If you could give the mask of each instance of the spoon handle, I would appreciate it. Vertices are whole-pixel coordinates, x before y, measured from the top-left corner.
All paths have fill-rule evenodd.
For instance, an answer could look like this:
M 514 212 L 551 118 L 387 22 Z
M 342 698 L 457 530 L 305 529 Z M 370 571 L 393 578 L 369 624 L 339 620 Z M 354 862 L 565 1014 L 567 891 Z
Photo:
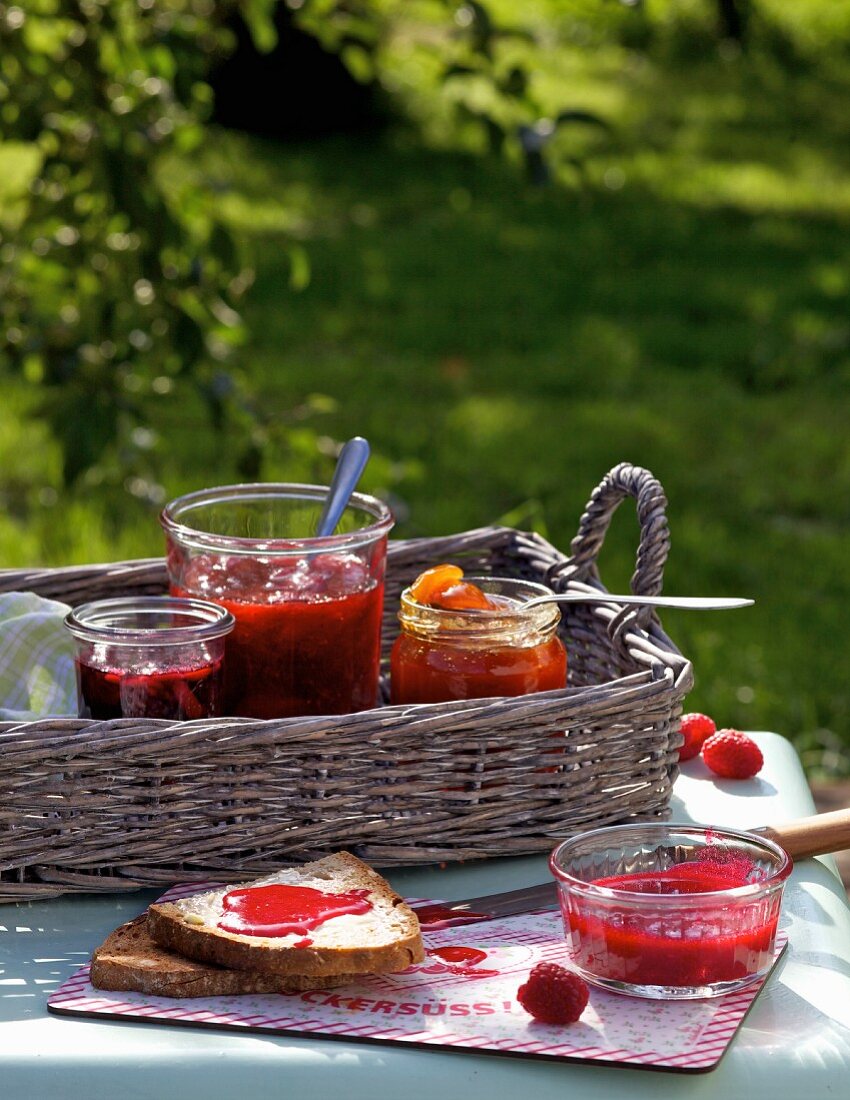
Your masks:
M 360 436 L 351 439 L 342 447 L 323 509 L 316 527 L 316 536 L 320 537 L 332 535 L 340 520 L 351 495 L 369 459 L 370 449 L 368 442 Z
M 850 849 L 850 807 L 799 819 L 785 824 L 752 830 L 774 841 L 784 848 L 793 859 L 801 859 L 816 855 L 841 851 Z
M 614 603 L 624 605 L 666 607 L 693 610 L 722 610 L 740 608 L 753 605 L 753 599 L 733 598 L 690 597 L 619 595 L 606 593 L 567 593 L 541 597 L 529 601 L 525 607 L 551 602 L 568 603 Z

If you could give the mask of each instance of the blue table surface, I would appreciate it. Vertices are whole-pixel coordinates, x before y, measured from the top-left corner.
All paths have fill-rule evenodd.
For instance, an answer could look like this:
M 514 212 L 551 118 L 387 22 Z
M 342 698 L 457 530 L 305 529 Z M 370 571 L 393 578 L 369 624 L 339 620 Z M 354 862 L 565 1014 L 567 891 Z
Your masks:
M 332 1097 L 347 1100 L 392 1096 L 409 1100 L 447 1098 L 565 1097 L 706 1097 L 774 1100 L 850 1096 L 850 910 L 831 857 L 798 863 L 786 890 L 782 921 L 789 934 L 789 946 L 717 1070 L 698 1076 L 633 1069 L 500 1058 L 486 1055 L 170 1027 L 158 1024 L 93 1021 L 48 1015 L 46 996 L 90 957 L 91 950 L 118 924 L 141 912 L 158 891 L 102 896 L 80 896 L 0 907 L 0 1100 L 100 1097 L 230 1100 L 239 1095 Z M 685 764 L 675 789 L 672 818 L 747 828 L 784 821 L 815 812 L 797 756 L 788 742 L 773 733 L 754 734 L 765 754 L 765 767 L 758 778 L 743 783 L 713 779 L 699 759 Z M 547 879 L 546 859 L 538 855 L 444 868 L 432 867 L 398 870 L 387 875 L 398 890 L 409 895 L 455 898 L 523 886 Z

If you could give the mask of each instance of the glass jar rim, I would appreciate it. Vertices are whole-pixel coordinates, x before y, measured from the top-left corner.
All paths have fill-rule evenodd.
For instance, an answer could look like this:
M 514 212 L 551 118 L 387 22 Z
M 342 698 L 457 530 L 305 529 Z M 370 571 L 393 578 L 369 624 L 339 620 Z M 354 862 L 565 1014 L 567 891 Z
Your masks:
M 165 533 L 181 545 L 196 549 L 256 556 L 259 552 L 268 557 L 286 557 L 311 552 L 348 550 L 371 543 L 386 535 L 395 523 L 390 507 L 378 498 L 358 492 L 352 493 L 346 509 L 354 507 L 374 517 L 375 522 L 350 532 L 325 536 L 253 538 L 218 534 L 190 526 L 180 520 L 181 514 L 203 506 L 239 501 L 287 499 L 324 503 L 330 487 L 297 483 L 266 482 L 262 483 L 244 483 L 208 488 L 187 493 L 170 501 L 162 510 L 159 519 Z
M 561 614 L 557 603 L 541 604 L 530 609 L 526 606 L 530 601 L 553 593 L 552 589 L 540 583 L 517 578 L 482 575 L 465 575 L 463 580 L 476 585 L 486 592 L 496 586 L 525 589 L 525 600 L 514 605 L 496 609 L 471 608 L 465 609 L 443 609 L 420 603 L 410 594 L 412 585 L 406 588 L 401 593 L 398 617 L 404 626 L 413 626 L 416 632 L 428 635 L 442 633 L 459 638 L 468 637 L 481 638 L 485 635 L 506 633 L 529 625 L 540 631 L 554 630 L 560 620 Z M 515 599 L 517 594 L 511 594 L 510 598 Z
M 774 890 L 783 884 L 793 870 L 793 860 L 781 846 L 768 838 L 755 833 L 723 827 L 701 826 L 690 823 L 647 822 L 604 827 L 579 833 L 556 846 L 549 857 L 549 868 L 557 883 L 590 900 L 618 902 L 628 908 L 640 908 L 699 909 L 704 907 L 707 899 L 736 901 L 754 898 Z M 612 840 L 615 844 L 617 836 L 638 832 L 647 837 L 647 843 L 659 842 L 666 833 L 678 831 L 691 834 L 708 842 L 712 839 L 721 840 L 742 841 L 754 847 L 758 847 L 778 860 L 778 867 L 767 877 L 759 881 L 734 887 L 683 894 L 647 894 L 600 885 L 577 878 L 560 866 L 558 862 L 565 850 L 578 843 L 597 838 L 601 841 Z
M 228 635 L 236 623 L 233 615 L 224 607 L 208 601 L 190 598 L 165 596 L 121 597 L 90 601 L 75 607 L 65 616 L 64 624 L 73 636 L 81 641 L 140 646 L 172 646 L 213 640 Z M 115 620 L 133 615 L 166 614 L 171 612 L 197 620 L 181 626 L 151 627 L 116 625 Z

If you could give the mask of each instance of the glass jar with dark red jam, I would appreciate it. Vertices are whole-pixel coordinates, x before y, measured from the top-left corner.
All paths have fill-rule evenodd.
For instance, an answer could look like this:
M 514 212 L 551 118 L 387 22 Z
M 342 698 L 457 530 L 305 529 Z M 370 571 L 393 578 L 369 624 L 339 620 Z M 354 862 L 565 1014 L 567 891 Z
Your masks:
M 566 687 L 567 675 L 567 652 L 556 632 L 561 615 L 555 603 L 526 606 L 532 599 L 552 593 L 544 586 L 527 581 L 504 578 L 470 577 L 466 580 L 484 592 L 493 608 L 440 608 L 419 603 L 407 588 L 402 594 L 399 616 L 401 630 L 391 654 L 391 698 L 393 703 L 428 703 L 500 696 L 516 696 Z
M 163 596 L 107 599 L 79 605 L 66 616 L 65 623 L 75 640 L 79 711 L 81 717 L 104 720 L 120 718 L 152 718 L 188 720 L 216 717 L 223 713 L 225 639 L 234 627 L 233 617 L 226 609 L 204 601 Z
M 226 714 L 259 718 L 348 713 L 372 708 L 377 702 L 387 536 L 394 521 L 388 508 L 378 499 L 354 493 L 333 536 L 313 537 L 328 491 L 326 487 L 271 483 L 220 487 L 189 494 L 170 503 L 160 516 L 167 540 L 167 559 L 172 594 L 212 600 L 232 613 L 236 624 L 227 649 Z

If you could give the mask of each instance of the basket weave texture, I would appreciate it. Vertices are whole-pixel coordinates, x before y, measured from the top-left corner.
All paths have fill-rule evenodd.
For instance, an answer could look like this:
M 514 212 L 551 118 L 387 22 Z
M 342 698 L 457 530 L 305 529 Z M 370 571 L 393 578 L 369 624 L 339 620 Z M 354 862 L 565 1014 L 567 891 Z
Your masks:
M 40 898 L 78 891 L 105 892 L 194 879 L 234 881 L 345 847 L 378 866 L 464 860 L 542 851 L 576 831 L 612 823 L 666 816 L 677 763 L 682 700 L 692 685 L 692 667 L 668 638 L 652 608 L 564 604 L 560 630 L 569 654 L 569 687 L 536 695 L 413 706 L 384 706 L 351 715 L 270 720 L 227 718 L 182 722 L 142 719 L 103 721 L 52 717 L 21 724 L 0 723 L 0 902 Z M 624 463 L 612 470 L 593 493 L 567 558 L 538 535 L 494 526 L 450 536 L 389 543 L 383 641 L 385 659 L 398 632 L 396 614 L 400 593 L 423 569 L 443 561 L 457 562 L 468 571 L 541 581 L 562 592 L 604 591 L 595 563 L 612 514 L 626 496 L 636 500 L 641 535 L 632 590 L 641 595 L 659 595 L 669 542 L 664 491 L 649 471 Z M 110 565 L 0 572 L 0 591 L 29 590 L 74 604 L 99 597 L 163 592 L 168 588 L 164 559 L 148 559 Z

